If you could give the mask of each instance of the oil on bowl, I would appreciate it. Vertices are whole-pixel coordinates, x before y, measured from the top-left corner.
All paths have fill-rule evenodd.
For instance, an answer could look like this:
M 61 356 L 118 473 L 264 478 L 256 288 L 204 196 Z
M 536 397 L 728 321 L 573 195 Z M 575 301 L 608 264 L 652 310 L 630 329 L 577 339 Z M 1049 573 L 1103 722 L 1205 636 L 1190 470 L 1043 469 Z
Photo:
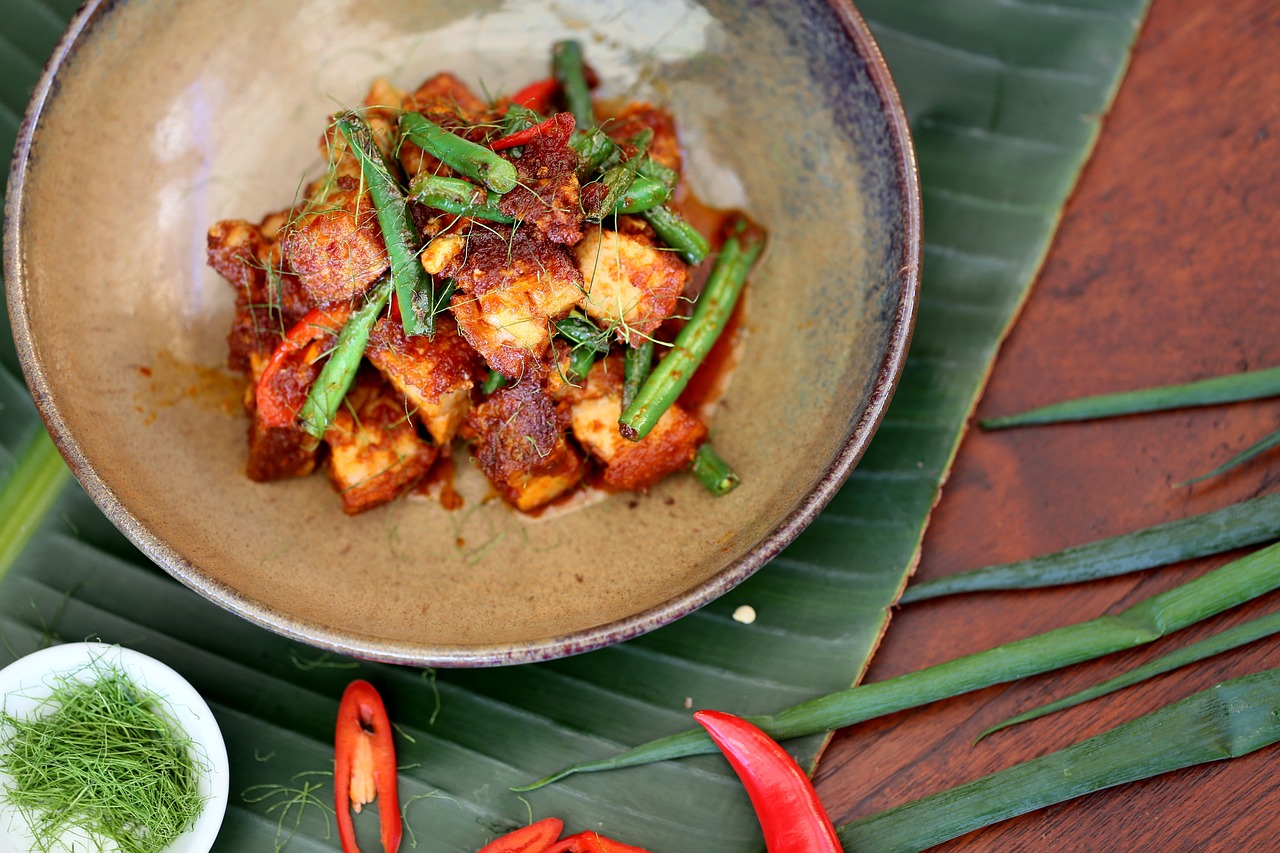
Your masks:
M 492 665 L 554 658 L 634 637 L 704 605 L 766 564 L 820 511 L 855 466 L 884 414 L 902 366 L 914 319 L 920 242 L 918 186 L 904 115 L 878 50 L 854 8 L 837 0 L 598 2 L 424 2 L 420 0 L 327 0 L 311 3 L 101 1 L 79 11 L 37 88 L 17 148 L 8 192 L 4 249 L 7 296 L 24 373 L 52 436 L 89 495 L 143 551 L 182 582 L 247 619 L 317 646 L 385 661 L 448 666 Z M 692 190 L 711 206 L 743 209 L 769 229 L 771 245 L 746 292 L 745 351 L 711 426 L 717 448 L 742 476 L 742 487 L 713 499 L 689 476 L 671 477 L 643 496 L 618 494 L 576 509 L 527 519 L 460 483 L 467 503 L 451 512 L 428 500 L 408 500 L 349 519 L 322 477 L 263 485 L 244 477 L 244 421 L 234 381 L 222 367 L 234 294 L 205 264 L 205 230 L 218 219 L 259 216 L 293 197 L 327 115 L 358 100 L 379 74 L 406 88 L 444 69 L 488 92 L 505 92 L 546 74 L 550 45 L 566 36 L 582 40 L 606 98 L 647 99 L 669 108 L 679 120 Z

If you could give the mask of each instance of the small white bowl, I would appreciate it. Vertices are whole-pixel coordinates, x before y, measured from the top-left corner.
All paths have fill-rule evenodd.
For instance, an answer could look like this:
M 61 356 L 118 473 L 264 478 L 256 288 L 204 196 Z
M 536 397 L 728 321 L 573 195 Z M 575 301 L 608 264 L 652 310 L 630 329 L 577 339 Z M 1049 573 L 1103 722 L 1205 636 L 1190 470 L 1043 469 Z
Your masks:
M 98 643 L 70 643 L 47 648 L 23 657 L 0 671 L 0 706 L 9 714 L 20 716 L 28 713 L 51 693 L 54 676 L 92 675 L 94 664 L 118 667 L 138 684 L 164 699 L 167 709 L 193 742 L 196 760 L 208 768 L 199 780 L 199 792 L 208 799 L 194 826 L 167 848 L 163 853 L 208 853 L 216 838 L 224 816 L 228 798 L 229 762 L 222 734 L 207 704 L 189 683 L 173 669 L 150 657 L 130 649 Z M 25 823 L 14 810 L 0 808 L 0 853 L 27 853 L 31 848 L 31 836 Z M 74 839 L 68 835 L 62 840 L 69 850 L 75 842 L 84 843 L 83 836 Z M 7 784 L 7 779 L 0 775 L 0 784 Z

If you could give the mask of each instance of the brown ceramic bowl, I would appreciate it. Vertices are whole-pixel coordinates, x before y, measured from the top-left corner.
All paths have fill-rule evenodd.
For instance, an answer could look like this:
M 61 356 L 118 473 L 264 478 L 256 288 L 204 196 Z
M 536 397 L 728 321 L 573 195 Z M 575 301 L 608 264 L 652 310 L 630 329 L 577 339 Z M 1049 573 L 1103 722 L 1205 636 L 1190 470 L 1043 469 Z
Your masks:
M 442 666 L 492 665 L 552 658 L 610 644 L 660 626 L 715 598 L 763 566 L 805 526 L 843 483 L 881 420 L 902 366 L 914 317 L 920 237 L 918 187 L 905 118 L 878 50 L 853 8 L 842 2 L 573 2 L 468 3 L 385 0 L 314 2 L 91 0 L 76 16 L 35 92 L 11 170 L 4 236 L 5 278 L 15 336 L 28 383 L 61 452 L 98 506 L 147 554 L 185 584 L 249 620 L 314 645 L 380 660 Z M 608 96 L 646 98 L 668 106 L 679 119 L 694 191 L 710 205 L 742 208 L 770 229 L 772 244 L 747 293 L 746 351 L 712 427 L 717 448 L 744 478 L 736 492 L 714 500 L 690 476 L 672 476 L 643 498 L 621 494 L 573 511 L 528 520 L 491 501 L 459 475 L 468 504 L 452 513 L 421 499 L 346 518 L 324 476 L 261 486 L 243 476 L 245 422 L 232 378 L 222 369 L 232 290 L 204 265 L 205 231 L 216 219 L 260 216 L 292 199 L 329 113 L 359 100 L 377 74 L 409 87 L 446 68 L 501 93 L 545 74 L 553 40 L 580 38 Z

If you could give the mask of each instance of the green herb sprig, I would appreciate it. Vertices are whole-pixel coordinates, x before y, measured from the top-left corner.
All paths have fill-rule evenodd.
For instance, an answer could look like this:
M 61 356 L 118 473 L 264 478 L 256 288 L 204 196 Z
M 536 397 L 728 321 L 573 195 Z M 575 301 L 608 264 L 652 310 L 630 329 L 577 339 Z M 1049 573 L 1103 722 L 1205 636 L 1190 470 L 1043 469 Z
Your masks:
M 162 698 L 140 686 L 119 668 L 95 661 L 89 679 L 81 680 L 82 672 L 55 677 L 52 692 L 28 715 L 19 717 L 0 709 L 0 769 L 10 778 L 9 786 L 0 792 L 0 798 L 27 822 L 37 852 L 61 850 L 62 836 L 77 829 L 100 850 L 116 848 L 124 853 L 158 853 L 193 826 L 206 804 L 197 783 L 205 768 L 193 757 L 191 740 L 165 709 Z

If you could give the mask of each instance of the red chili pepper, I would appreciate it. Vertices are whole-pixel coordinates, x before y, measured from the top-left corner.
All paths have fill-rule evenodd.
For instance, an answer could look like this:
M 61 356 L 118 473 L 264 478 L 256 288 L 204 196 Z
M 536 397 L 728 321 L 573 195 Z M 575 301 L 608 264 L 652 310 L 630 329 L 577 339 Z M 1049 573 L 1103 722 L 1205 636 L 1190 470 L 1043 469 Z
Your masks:
M 563 822 L 556 818 L 547 818 L 518 829 L 491 842 L 481 849 L 477 853 L 545 853 L 558 838 L 563 828 Z
M 391 728 L 382 699 L 374 687 L 365 680 L 355 680 L 346 688 L 339 708 L 335 740 L 335 802 L 340 839 L 344 853 L 359 853 L 350 810 L 361 811 L 362 806 L 380 797 L 380 832 L 382 845 L 386 853 L 395 853 L 401 841 L 402 828 L 397 789 L 397 770 Z
M 592 831 L 588 831 L 567 837 L 545 851 L 545 853 L 650 853 L 643 848 L 627 845 Z
M 292 327 L 273 352 L 258 381 L 255 392 L 255 404 L 262 423 L 269 427 L 287 427 L 294 423 L 298 410 L 305 400 L 308 386 L 319 371 L 319 367 L 301 372 L 311 374 L 304 380 L 284 381 L 284 370 L 300 358 L 304 349 L 311 343 L 329 334 L 336 334 L 351 314 L 351 305 L 341 304 L 327 308 L 314 308 Z M 304 365 L 294 364 L 296 374 Z
M 835 831 L 808 777 L 786 751 L 756 726 L 738 717 L 718 711 L 703 710 L 694 715 L 695 720 L 707 730 L 743 782 L 761 824 L 768 853 L 843 853 Z
M 563 135 L 566 140 L 575 127 L 575 121 L 573 115 L 567 112 L 562 112 L 544 121 L 490 143 L 490 148 L 496 151 L 525 145 L 545 134 L 556 134 Z
M 511 98 L 512 103 L 521 105 L 537 112 L 545 112 L 560 89 L 559 83 L 553 78 L 547 78 L 529 84 L 518 91 Z

